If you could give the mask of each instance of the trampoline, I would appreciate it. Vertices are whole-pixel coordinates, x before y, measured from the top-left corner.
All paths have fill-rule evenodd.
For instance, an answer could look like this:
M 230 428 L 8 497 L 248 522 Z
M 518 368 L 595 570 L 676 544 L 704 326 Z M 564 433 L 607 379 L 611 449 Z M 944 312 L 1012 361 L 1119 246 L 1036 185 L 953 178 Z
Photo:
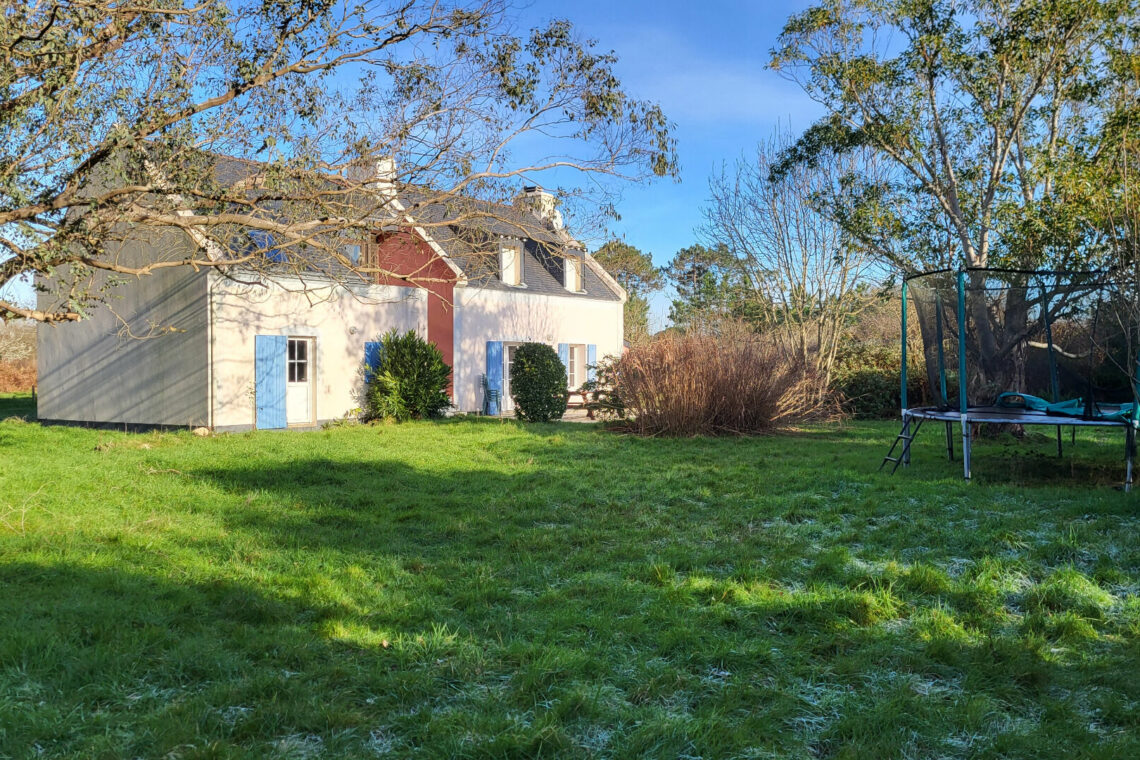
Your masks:
M 902 428 L 879 468 L 892 464 L 891 472 L 910 464 L 912 443 L 926 421 L 944 424 L 947 458 L 955 459 L 955 429 L 960 437 L 964 478 L 970 480 L 973 437 L 982 425 L 1049 426 L 1056 428 L 1057 455 L 1064 454 L 1062 430 L 1069 427 L 1073 444 L 1077 428 L 1119 428 L 1124 434 L 1125 490 L 1131 490 L 1140 408 L 1136 366 L 1140 355 L 1140 309 L 1134 280 L 1099 271 L 1068 272 L 970 268 L 929 272 L 905 277 L 902 287 L 902 345 L 901 398 Z M 908 310 L 912 308 L 919 323 L 928 399 L 915 406 L 908 405 Z

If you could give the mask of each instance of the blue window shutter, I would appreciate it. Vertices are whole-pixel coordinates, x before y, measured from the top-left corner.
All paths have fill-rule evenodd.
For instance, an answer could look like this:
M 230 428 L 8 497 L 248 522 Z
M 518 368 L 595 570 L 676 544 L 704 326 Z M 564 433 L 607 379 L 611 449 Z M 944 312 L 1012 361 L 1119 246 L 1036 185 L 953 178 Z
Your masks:
M 497 398 L 501 399 L 503 388 L 503 343 L 499 341 L 487 341 L 486 346 L 486 391 L 498 391 Z M 489 415 L 498 415 L 500 411 L 499 401 L 485 398 L 485 413 Z
M 567 382 L 569 382 L 569 344 L 564 343 L 560 343 L 557 350 L 559 358 L 563 365 L 567 375 Z
M 597 348 L 595 344 L 587 344 L 587 380 L 592 382 L 596 380 Z
M 255 372 L 256 428 L 261 429 L 278 429 L 287 427 L 286 414 L 286 373 L 287 337 L 258 335 L 255 338 Z
M 365 384 L 370 383 L 374 374 L 379 370 L 381 362 L 381 342 L 370 341 L 365 343 Z

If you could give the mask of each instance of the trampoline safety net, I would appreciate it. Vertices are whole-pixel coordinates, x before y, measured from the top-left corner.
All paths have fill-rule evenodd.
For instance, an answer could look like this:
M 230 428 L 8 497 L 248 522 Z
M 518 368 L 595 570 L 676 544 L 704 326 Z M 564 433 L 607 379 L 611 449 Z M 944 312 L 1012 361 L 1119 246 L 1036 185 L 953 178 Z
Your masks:
M 1139 310 L 1136 288 L 1102 273 L 1032 272 L 1015 270 L 976 269 L 960 272 L 950 271 L 911 276 L 907 281 L 907 297 L 921 333 L 928 386 L 935 406 L 942 410 L 1027 404 L 1031 408 L 1048 404 L 1047 412 L 1090 419 L 1135 418 Z
M 933 405 L 908 407 L 905 356 L 902 369 L 903 425 L 879 469 L 893 463 L 892 472 L 910 462 L 911 444 L 925 420 L 944 424 L 948 458 L 954 459 L 954 427 L 959 426 L 964 477 L 970 480 L 973 429 L 976 424 L 1056 425 L 1057 453 L 1062 454 L 1061 426 L 1114 426 L 1125 431 L 1125 491 L 1131 488 L 1140 414 L 1140 396 L 1137 392 L 1137 362 L 1140 357 L 1140 296 L 1134 278 L 1117 278 L 1101 272 L 1065 272 L 998 269 L 969 269 L 908 276 L 903 285 L 903 336 L 907 335 L 908 312 L 913 311 L 921 335 L 926 377 Z

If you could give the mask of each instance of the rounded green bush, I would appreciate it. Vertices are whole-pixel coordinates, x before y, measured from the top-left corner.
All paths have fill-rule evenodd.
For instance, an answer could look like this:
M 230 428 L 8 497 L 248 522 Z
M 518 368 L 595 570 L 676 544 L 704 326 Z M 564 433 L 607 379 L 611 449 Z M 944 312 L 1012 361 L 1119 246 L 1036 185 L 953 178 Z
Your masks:
M 517 348 L 511 371 L 511 394 L 515 402 L 515 414 L 520 419 L 533 422 L 547 422 L 561 418 L 565 411 L 569 394 L 567 383 L 567 371 L 554 349 L 543 343 L 526 343 Z
M 446 363 L 437 347 L 423 339 L 412 330 L 402 335 L 394 329 L 380 337 L 380 366 L 375 372 L 371 372 L 366 391 L 367 417 L 374 419 L 392 419 L 398 421 L 439 417 L 451 404 L 446 391 L 452 371 Z

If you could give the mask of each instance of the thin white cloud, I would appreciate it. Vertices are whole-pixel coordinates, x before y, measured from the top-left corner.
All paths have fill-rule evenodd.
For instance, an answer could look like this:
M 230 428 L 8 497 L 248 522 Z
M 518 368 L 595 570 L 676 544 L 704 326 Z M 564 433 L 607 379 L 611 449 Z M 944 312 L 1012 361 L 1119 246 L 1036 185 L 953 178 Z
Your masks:
M 690 38 L 662 28 L 648 27 L 606 41 L 620 56 L 619 68 L 626 88 L 640 97 L 658 102 L 669 117 L 679 124 L 703 125 L 728 123 L 735 124 L 769 125 L 790 119 L 795 124 L 806 124 L 820 112 L 819 107 L 808 98 L 799 87 L 766 68 L 767 54 L 732 55 L 733 46 L 728 43 L 715 51 L 698 48 Z

